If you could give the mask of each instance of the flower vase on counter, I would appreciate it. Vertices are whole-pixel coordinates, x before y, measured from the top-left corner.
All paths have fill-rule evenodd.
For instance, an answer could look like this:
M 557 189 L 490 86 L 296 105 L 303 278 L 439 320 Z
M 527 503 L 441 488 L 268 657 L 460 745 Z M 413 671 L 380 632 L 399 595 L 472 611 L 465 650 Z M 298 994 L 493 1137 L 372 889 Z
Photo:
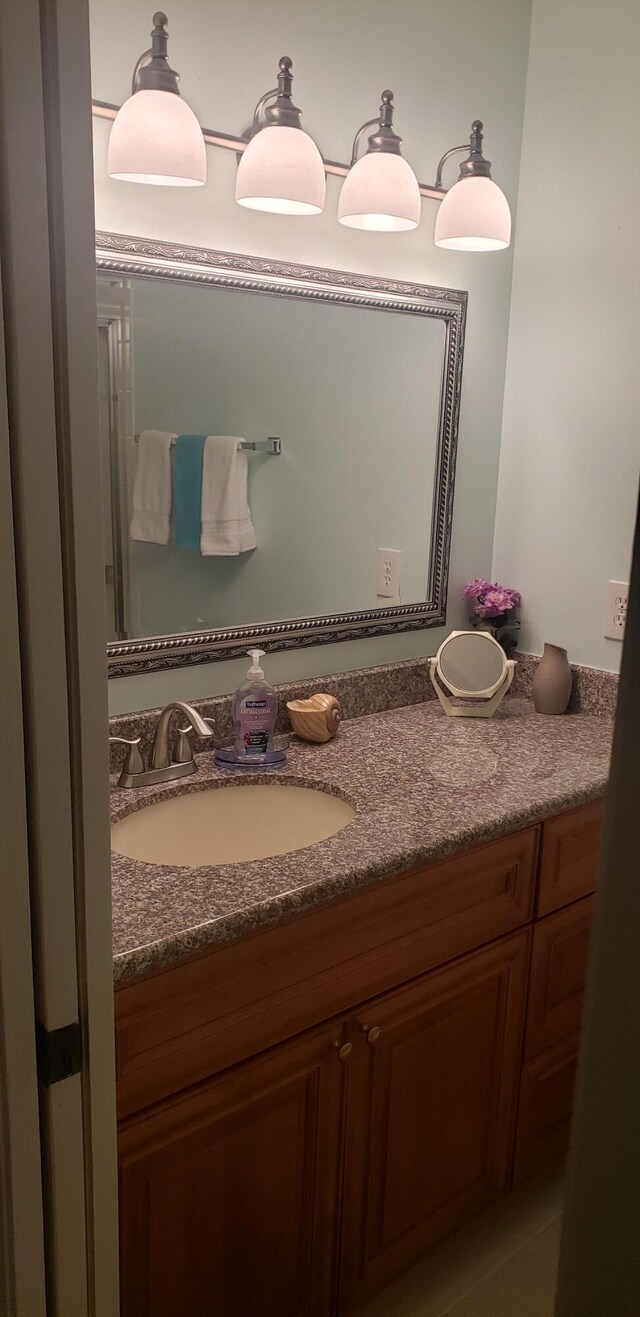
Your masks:
M 558 715 L 565 713 L 569 703 L 572 687 L 572 675 L 566 650 L 557 645 L 544 643 L 544 652 L 537 666 L 533 680 L 533 700 L 536 711 L 543 714 Z
M 520 626 L 517 611 L 521 603 L 521 594 L 516 590 L 503 586 L 497 582 L 492 583 L 484 578 L 476 578 L 463 589 L 463 598 L 471 603 L 470 622 L 472 627 L 488 631 L 502 648 L 508 660 L 512 656 L 517 644 L 517 637 Z

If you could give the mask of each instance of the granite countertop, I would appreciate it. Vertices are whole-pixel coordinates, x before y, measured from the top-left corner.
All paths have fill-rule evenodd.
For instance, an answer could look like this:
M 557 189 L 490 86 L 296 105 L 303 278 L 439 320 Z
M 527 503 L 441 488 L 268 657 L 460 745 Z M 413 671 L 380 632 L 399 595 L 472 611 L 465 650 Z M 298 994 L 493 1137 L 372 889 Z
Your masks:
M 321 904 L 418 864 L 439 859 L 604 795 L 607 783 L 612 722 L 586 714 L 551 717 L 536 714 L 529 700 L 509 698 L 492 720 L 446 719 L 434 701 L 345 721 L 335 741 L 319 746 L 292 741 L 287 766 L 275 773 L 234 774 L 217 769 L 211 752 L 198 755 L 198 771 L 187 779 L 161 786 L 112 792 L 112 821 L 148 804 L 183 792 L 263 781 L 321 787 L 348 800 L 357 810 L 356 818 L 335 836 L 299 851 L 271 859 L 205 868 L 163 867 L 112 854 L 114 978 L 118 984 Z

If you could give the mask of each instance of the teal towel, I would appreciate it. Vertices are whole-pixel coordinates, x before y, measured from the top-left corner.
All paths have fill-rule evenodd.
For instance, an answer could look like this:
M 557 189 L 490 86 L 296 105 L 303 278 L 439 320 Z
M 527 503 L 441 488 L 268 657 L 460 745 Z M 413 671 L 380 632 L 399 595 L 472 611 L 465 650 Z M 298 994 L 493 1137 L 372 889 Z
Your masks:
M 201 537 L 201 512 L 203 455 L 206 436 L 200 435 L 183 434 L 177 437 L 175 451 L 174 486 L 175 538 L 178 546 L 186 549 L 199 550 Z

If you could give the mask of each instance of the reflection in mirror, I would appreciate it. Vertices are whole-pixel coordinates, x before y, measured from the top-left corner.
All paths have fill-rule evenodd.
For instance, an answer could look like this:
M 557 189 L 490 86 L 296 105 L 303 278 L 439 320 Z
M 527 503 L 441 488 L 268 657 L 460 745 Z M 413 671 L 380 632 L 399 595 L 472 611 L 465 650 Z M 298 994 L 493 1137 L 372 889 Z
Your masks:
M 506 663 L 504 651 L 483 631 L 457 633 L 444 643 L 440 651 L 439 667 L 443 678 L 450 688 L 472 695 L 488 691 L 504 678 Z
M 308 269 L 310 287 L 255 277 L 255 266 L 272 273 L 276 265 L 248 257 L 252 278 L 206 278 L 135 267 L 136 262 L 99 261 L 98 299 L 108 617 L 111 657 L 135 655 L 153 637 L 208 636 L 215 648 L 229 633 L 241 631 L 235 653 L 245 648 L 244 637 L 294 632 L 304 644 L 305 618 L 318 625 L 358 625 L 361 616 L 377 631 L 395 615 L 409 619 L 408 626 L 442 622 L 450 529 L 454 456 L 466 295 Z M 341 292 L 331 284 L 330 277 L 355 284 Z M 236 520 L 245 528 L 233 537 Z

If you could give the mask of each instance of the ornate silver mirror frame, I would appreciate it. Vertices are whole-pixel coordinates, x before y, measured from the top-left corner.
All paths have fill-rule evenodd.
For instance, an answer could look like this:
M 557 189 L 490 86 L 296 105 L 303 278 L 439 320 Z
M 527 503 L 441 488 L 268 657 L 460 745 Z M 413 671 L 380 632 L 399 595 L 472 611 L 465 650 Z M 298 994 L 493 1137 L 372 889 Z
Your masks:
M 454 474 L 462 373 L 467 292 L 176 244 L 105 232 L 96 233 L 97 269 L 121 278 L 137 277 L 203 284 L 293 298 L 304 298 L 436 318 L 445 324 L 445 340 L 437 441 L 426 602 L 331 615 L 306 617 L 239 627 L 111 642 L 107 645 L 109 677 L 115 677 L 232 658 L 245 652 L 249 643 L 257 643 L 265 650 L 282 650 L 439 626 L 445 624 L 454 485 Z

